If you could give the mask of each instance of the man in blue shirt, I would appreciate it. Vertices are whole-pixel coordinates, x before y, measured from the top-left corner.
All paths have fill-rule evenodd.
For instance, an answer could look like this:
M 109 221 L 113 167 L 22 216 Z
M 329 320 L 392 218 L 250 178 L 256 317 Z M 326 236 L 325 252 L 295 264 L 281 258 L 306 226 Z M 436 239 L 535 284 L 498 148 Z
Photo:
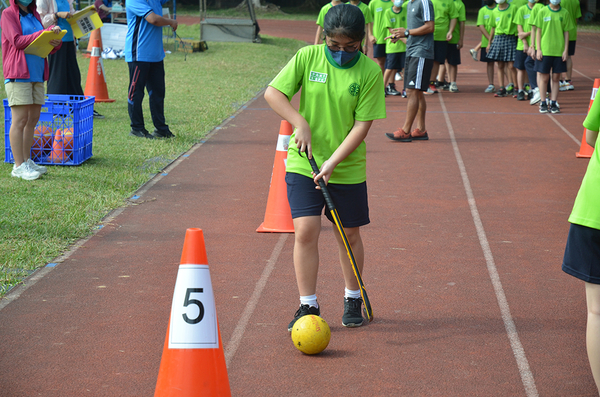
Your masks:
M 165 76 L 163 60 L 165 56 L 162 38 L 162 27 L 171 26 L 174 32 L 178 28 L 177 20 L 162 18 L 162 5 L 168 0 L 126 0 L 126 9 L 128 30 L 126 38 L 125 57 L 129 67 L 130 81 L 128 95 L 128 110 L 131 122 L 131 130 L 130 135 L 145 138 L 170 138 L 174 136 L 165 122 L 164 114 Z M 148 90 L 150 110 L 155 129 L 150 135 L 145 128 L 142 107 L 142 103 L 144 96 L 144 89 Z

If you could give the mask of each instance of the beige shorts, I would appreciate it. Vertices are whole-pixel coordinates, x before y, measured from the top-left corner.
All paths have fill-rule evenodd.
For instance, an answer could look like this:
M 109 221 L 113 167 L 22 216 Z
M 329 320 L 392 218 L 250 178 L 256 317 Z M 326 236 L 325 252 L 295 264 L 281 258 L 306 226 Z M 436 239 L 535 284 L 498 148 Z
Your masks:
M 7 96 L 9 106 L 26 105 L 30 105 L 34 104 L 43 105 L 45 104 L 44 83 L 40 82 L 9 82 L 5 84 L 5 89 Z

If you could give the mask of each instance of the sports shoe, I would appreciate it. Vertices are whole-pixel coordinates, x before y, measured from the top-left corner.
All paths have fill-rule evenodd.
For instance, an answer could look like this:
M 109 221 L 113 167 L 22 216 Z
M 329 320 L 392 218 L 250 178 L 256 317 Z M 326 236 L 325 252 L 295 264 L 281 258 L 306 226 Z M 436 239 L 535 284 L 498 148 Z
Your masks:
M 395 75 L 395 80 L 401 81 L 402 79 L 403 81 L 403 78 L 401 74 L 397 72 Z
M 386 88 L 386 92 L 388 95 L 397 96 L 402 94 L 398 91 L 397 91 L 394 83 L 390 83 Z
M 11 171 L 11 175 L 25 180 L 34 180 L 40 177 L 41 173 L 31 168 L 28 162 L 24 162 L 19 166 L 13 165 L 13 170 Z
M 496 87 L 492 84 L 490 84 L 485 90 L 484 92 L 486 93 L 490 93 L 494 92 L 495 88 Z
M 470 49 L 469 51 L 474 61 L 477 61 L 477 51 L 474 49 Z
M 403 98 L 407 98 L 406 90 L 404 88 L 401 94 L 402 99 Z
M 568 91 L 573 90 L 574 90 L 574 87 L 571 81 L 570 80 L 566 80 L 566 87 Z
M 459 90 L 457 86 L 456 82 L 451 82 L 449 86 L 449 91 L 454 93 L 459 92 Z
M 514 91 L 514 85 L 515 84 L 511 83 L 505 87 L 506 91 L 508 95 L 512 95 Z
M 429 91 L 429 88 L 432 92 L 433 90 L 433 93 L 437 93 L 438 91 L 437 87 L 437 82 L 434 82 L 430 83 L 428 91 Z
M 105 117 L 106 116 L 102 115 L 99 113 L 94 109 L 93 112 L 93 118 L 98 119 L 104 119 Z
M 26 162 L 28 163 L 30 168 L 40 173 L 41 176 L 47 172 L 47 168 L 43 166 L 41 166 L 37 164 L 30 159 L 29 158 Z
M 567 91 L 567 85 L 566 81 L 560 81 L 559 84 L 559 91 Z
M 534 105 L 541 101 L 541 97 L 539 92 L 539 88 L 535 88 L 533 91 L 532 97 L 530 100 L 530 105 Z
M 507 90 L 503 87 L 496 92 L 495 97 L 504 97 L 508 95 Z
M 155 138 L 172 138 L 176 136 L 169 130 L 165 131 L 160 131 L 156 129 L 155 129 L 151 135 L 152 136 Z
M 362 325 L 364 321 L 361 311 L 362 299 L 360 298 L 344 298 L 344 313 L 342 319 L 342 325 L 346 327 L 358 327 Z
M 419 128 L 415 128 L 410 134 L 413 140 L 429 140 L 427 131 L 423 131 L 423 133 Z
M 412 141 L 412 137 L 410 133 L 408 133 L 404 132 L 402 128 L 399 128 L 398 130 L 393 133 L 385 133 L 386 136 L 390 139 L 395 141 L 404 142 L 410 142 Z
M 560 113 L 560 110 L 557 103 L 556 102 L 552 102 L 549 108 L 551 113 L 555 114 Z
M 517 94 L 517 100 L 520 101 L 524 101 L 525 99 L 525 92 L 521 90 Z
M 302 317 L 306 315 L 311 315 L 309 314 L 320 316 L 320 308 L 319 308 L 305 304 L 301 304 L 299 308 L 295 313 L 294 315 L 294 319 L 289 323 L 288 327 L 288 331 L 291 332 L 296 321 Z
M 132 129 L 129 134 L 129 135 L 137 137 L 150 139 L 154 139 L 154 136 L 150 134 L 145 130 L 142 131 L 138 130 Z
M 541 113 L 548 113 L 548 106 L 546 101 L 542 101 L 540 104 L 539 111 Z
M 427 91 L 424 92 L 424 95 L 432 95 L 438 92 L 437 89 L 433 89 L 430 87 L 432 86 L 428 87 Z
M 118 57 L 113 49 L 109 47 L 106 47 L 103 51 L 101 55 L 102 58 L 105 59 L 117 59 Z
M 531 91 L 531 87 L 529 83 L 525 83 L 524 86 L 524 91 L 527 93 Z

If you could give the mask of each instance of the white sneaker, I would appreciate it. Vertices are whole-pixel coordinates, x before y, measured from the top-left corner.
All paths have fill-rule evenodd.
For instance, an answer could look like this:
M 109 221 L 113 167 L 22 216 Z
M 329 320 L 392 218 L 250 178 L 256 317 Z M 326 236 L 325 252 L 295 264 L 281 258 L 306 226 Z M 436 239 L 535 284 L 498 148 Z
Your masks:
M 559 91 L 567 91 L 567 83 L 564 81 L 560 81 L 559 84 Z
M 495 91 L 495 86 L 492 84 L 491 84 L 485 89 L 485 93 L 491 93 Z
M 477 61 L 477 51 L 474 49 L 470 49 L 469 51 L 474 61 Z
M 37 164 L 33 161 L 30 159 L 29 158 L 26 162 L 28 163 L 30 168 L 40 173 L 41 176 L 47 172 L 47 168 L 43 166 Z
M 533 91 L 533 96 L 530 100 L 530 105 L 534 105 L 540 102 L 541 98 L 539 91 L 539 88 L 535 88 Z
M 105 59 L 116 59 L 118 58 L 113 49 L 109 47 L 106 47 L 102 53 L 102 58 Z
M 456 82 L 451 82 L 450 84 L 449 91 L 452 92 L 459 92 L 459 90 L 457 86 Z
M 13 169 L 11 173 L 11 176 L 21 178 L 25 180 L 34 180 L 40 177 L 41 174 L 39 172 L 32 169 L 27 162 L 23 162 L 19 167 L 13 166 Z
M 566 89 L 570 91 L 570 90 L 574 90 L 574 87 L 572 83 L 570 82 L 566 82 Z
M 401 74 L 397 72 L 395 76 L 395 80 L 400 81 L 403 79 Z

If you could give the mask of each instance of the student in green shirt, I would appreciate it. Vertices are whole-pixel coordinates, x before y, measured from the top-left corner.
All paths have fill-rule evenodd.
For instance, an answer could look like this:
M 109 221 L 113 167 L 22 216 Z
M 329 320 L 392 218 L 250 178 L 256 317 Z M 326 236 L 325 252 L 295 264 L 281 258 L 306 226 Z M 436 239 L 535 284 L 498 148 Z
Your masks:
M 320 11 L 318 17 L 316 24 L 317 24 L 317 28 L 314 45 L 317 45 L 321 43 L 322 38 L 321 36 L 323 28 L 323 24 L 324 18 L 327 12 L 333 7 L 344 3 L 340 0 L 333 0 L 330 2 L 323 6 Z
M 453 33 L 457 23 L 458 14 L 453 0 L 431 0 L 433 5 L 435 18 L 434 43 L 434 58 L 433 67 L 430 79 L 430 85 L 425 94 L 430 95 L 438 92 L 437 87 L 441 87 L 440 83 L 436 81 L 438 74 L 440 65 L 445 63 L 446 58 L 448 43 L 453 37 Z
M 587 352 L 592 374 L 597 388 L 600 393 L 600 207 L 597 202 L 600 197 L 600 146 L 597 139 L 600 128 L 600 101 L 597 96 L 583 124 L 586 129 L 586 141 L 590 146 L 595 147 L 580 188 L 576 197 L 572 212 L 568 220 L 571 223 L 564 255 L 562 270 L 568 274 L 584 281 L 587 306 L 587 315 L 586 338 Z
M 265 99 L 274 111 L 294 127 L 294 132 L 290 138 L 286 168 L 286 183 L 295 232 L 293 260 L 301 304 L 287 328 L 290 332 L 297 319 L 304 315 L 321 313 L 316 294 L 319 259 L 318 245 L 321 228 L 321 218 L 325 202 L 316 182 L 320 179 L 327 183 L 355 257 L 358 267 L 362 271 L 364 263 L 364 249 L 359 228 L 369 223 L 366 181 L 366 148 L 364 140 L 374 120 L 386 118 L 384 87 L 382 75 L 377 64 L 358 50 L 364 37 L 365 21 L 362 12 L 354 5 L 342 4 L 329 10 L 324 19 L 325 45 L 302 47 L 271 83 L 265 93 Z M 336 238 L 345 286 L 343 326 L 356 327 L 363 324 L 360 291 L 341 237 L 334 225 L 333 229 Z M 291 105 L 290 100 L 301 88 L 300 105 L 298 111 Z M 321 170 L 317 175 L 313 174 L 307 156 L 315 159 Z
M 566 72 L 566 61 L 568 54 L 569 31 L 572 27 L 572 21 L 568 11 L 560 6 L 561 0 L 551 0 L 551 4 L 540 9 L 536 14 L 533 24 L 537 28 L 536 33 L 536 69 L 540 74 L 538 84 L 542 99 L 540 103 L 540 113 L 559 113 L 560 110 L 556 102 L 559 90 L 559 84 L 560 74 Z M 551 86 L 551 102 L 548 104 L 545 99 L 547 92 L 547 87 L 550 76 L 550 72 L 552 72 Z
M 491 36 L 490 34 L 492 29 L 493 11 L 496 7 L 495 0 L 487 0 L 487 4 L 478 11 L 477 25 L 482 34 L 481 38 L 480 53 L 480 61 L 487 63 L 487 74 L 489 86 L 485 90 L 486 93 L 491 93 L 495 91 L 494 80 L 494 60 L 489 59 L 487 56 L 487 50 Z M 476 52 L 476 49 L 472 49 L 470 53 Z
M 567 63 L 567 72 L 561 76 L 560 91 L 574 90 L 574 87 L 571 81 L 573 67 L 572 56 L 574 56 L 575 52 L 577 36 L 577 21 L 582 15 L 581 13 L 580 0 L 562 0 L 561 5 L 564 8 L 568 10 L 571 16 L 573 24 L 573 28 L 569 32 L 569 40 L 568 55 L 566 63 Z
M 402 38 L 398 41 L 394 42 L 386 37 L 386 63 L 384 77 L 384 84 L 386 88 L 386 95 L 391 95 L 395 96 L 400 95 L 406 97 L 405 91 L 402 93 L 396 90 L 395 83 L 395 78 L 396 72 L 401 72 L 404 68 L 406 49 L 406 38 Z M 406 28 L 407 24 L 406 15 L 406 7 L 403 7 L 403 0 L 394 0 L 394 6 L 386 11 L 384 17 L 385 25 L 388 30 L 390 35 L 393 35 L 393 29 Z
M 386 52 L 386 42 L 385 38 L 388 32 L 385 27 L 384 18 L 385 12 L 393 6 L 393 2 L 390 0 L 370 0 L 369 7 L 373 19 L 372 28 L 370 39 L 373 46 L 373 57 L 381 69 L 382 73 L 385 71 Z
M 504 0 L 496 0 L 498 7 L 493 11 L 491 24 L 492 28 L 490 35 L 490 45 L 487 57 L 496 61 L 498 65 L 498 76 L 500 84 L 500 88 L 495 95 L 497 97 L 503 97 L 509 95 L 504 85 L 505 79 L 505 72 L 509 83 L 508 87 L 514 86 L 511 70 L 515 59 L 517 39 L 515 35 L 517 31 L 516 27 L 513 22 L 513 17 L 516 10 Z
M 518 38 L 514 65 L 517 70 L 517 83 L 518 89 L 517 100 L 522 101 L 527 100 L 530 93 L 525 91 L 525 77 L 527 77 L 534 92 L 537 87 L 535 71 L 533 69 L 534 63 L 532 58 L 528 56 L 529 49 L 532 45 L 531 37 L 531 23 L 535 15 L 535 11 L 542 5 L 533 0 L 522 6 L 517 11 L 514 18 L 514 22 L 517 26 L 518 33 L 517 38 Z
M 356 6 L 362 11 L 365 19 L 365 40 L 362 44 L 362 52 L 366 55 L 368 55 L 368 44 L 370 41 L 370 32 L 372 28 L 373 19 L 370 8 L 366 4 L 359 0 L 352 0 L 347 3 Z
M 452 92 L 459 92 L 456 82 L 457 80 L 457 69 L 461 62 L 461 58 L 460 51 L 463 46 L 466 16 L 466 11 L 464 3 L 460 0 L 454 0 L 455 9 L 458 15 L 456 25 L 453 32 L 452 37 L 448 42 L 445 63 L 441 64 L 436 81 L 441 82 L 443 89 Z M 446 70 L 448 71 L 449 83 L 445 80 Z

